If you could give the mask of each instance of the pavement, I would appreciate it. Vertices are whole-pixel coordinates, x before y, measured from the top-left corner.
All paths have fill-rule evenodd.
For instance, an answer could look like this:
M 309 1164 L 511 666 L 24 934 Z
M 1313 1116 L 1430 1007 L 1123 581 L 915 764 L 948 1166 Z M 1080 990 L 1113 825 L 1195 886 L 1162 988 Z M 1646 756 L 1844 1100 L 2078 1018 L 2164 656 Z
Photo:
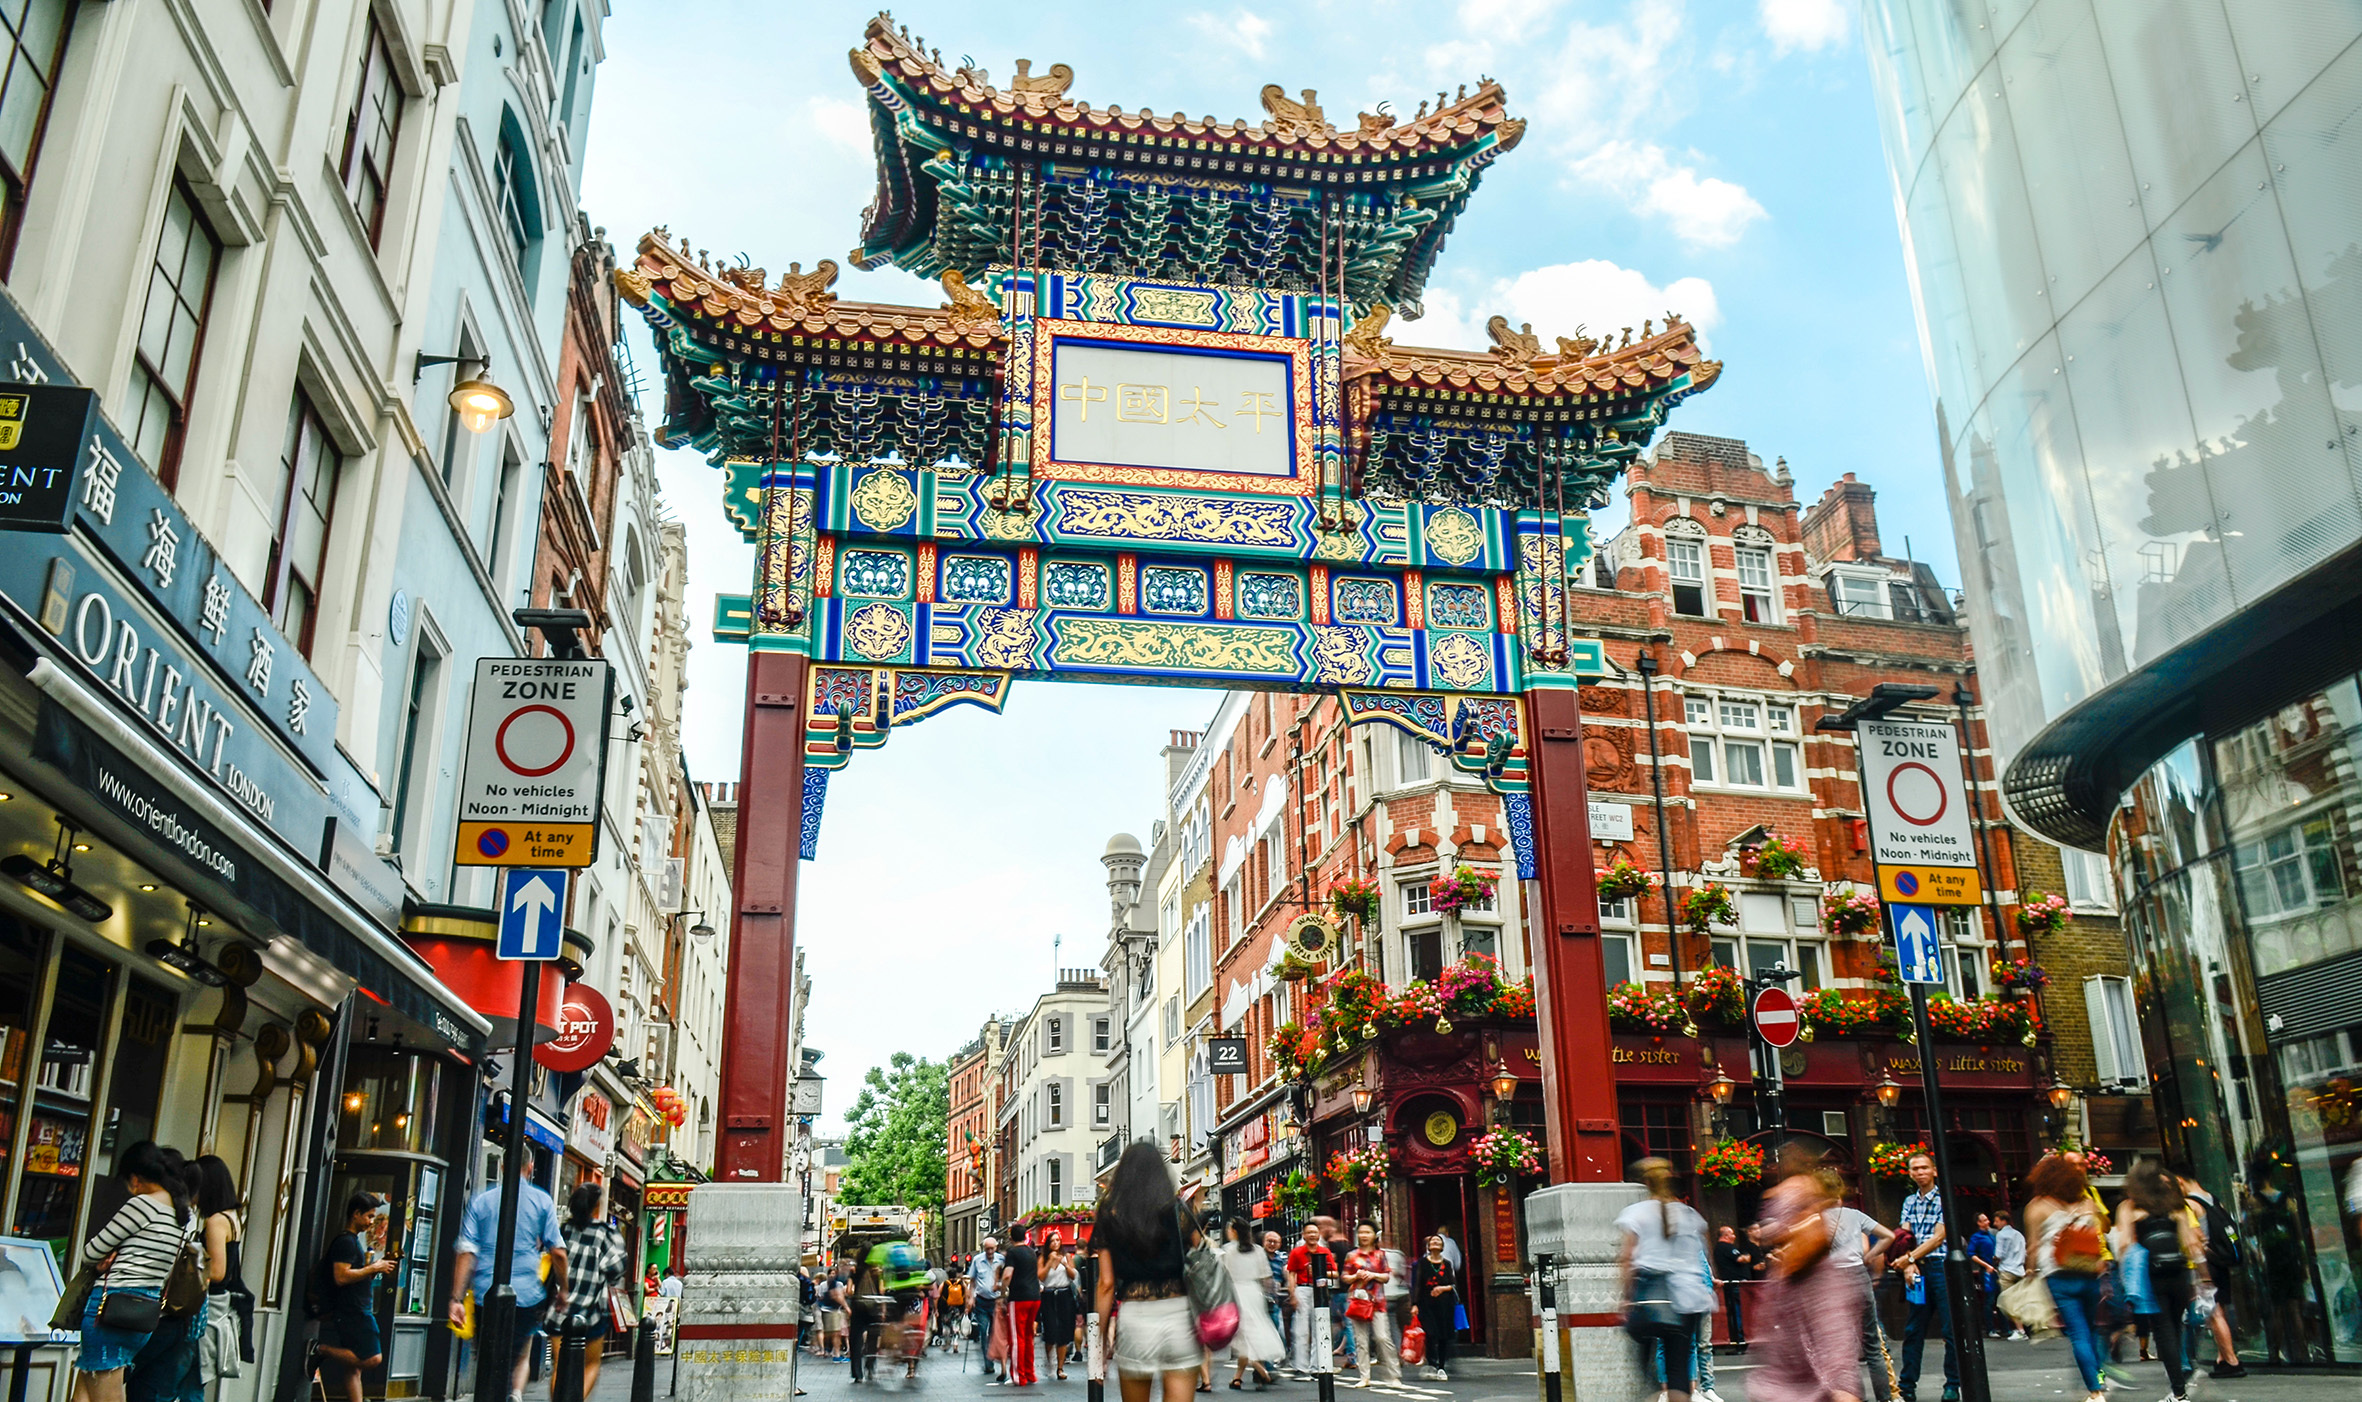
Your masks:
M 945 1402 L 1086 1402 L 1087 1388 L 1081 1365 L 1071 1365 L 1064 1383 L 1045 1374 L 1038 1384 L 1022 1387 L 987 1386 L 975 1355 L 929 1350 L 917 1387 L 852 1384 L 847 1363 L 804 1358 L 797 1372 L 807 1402 L 878 1402 L 888 1392 L 914 1392 Z M 1533 1363 L 1522 1359 L 1460 1358 L 1448 1383 L 1411 1379 L 1398 1384 L 1375 1381 L 1366 1389 L 1351 1387 L 1351 1374 L 1340 1374 L 1335 1385 L 1340 1398 L 1383 1397 L 1425 1402 L 1542 1402 Z M 2080 1402 L 2082 1391 L 2064 1338 L 2035 1343 L 1991 1341 L 1986 1351 L 1993 1402 Z M 2270 1370 L 2255 1364 L 2246 1378 L 2214 1381 L 2202 1369 L 2191 1385 L 2192 1402 L 2351 1402 L 2362 1397 L 2362 1371 Z M 2149 1402 L 2166 1397 L 2166 1382 L 2161 1364 L 2124 1363 L 2116 1395 L 2125 1402 Z M 1716 1389 L 1725 1402 L 1748 1402 L 1747 1381 L 1756 1368 L 1743 1354 L 1723 1353 L 1716 1358 Z M 626 1358 L 604 1369 L 588 1402 L 631 1402 L 631 1369 Z M 1941 1394 L 1942 1346 L 1931 1342 L 1925 1356 L 1919 1402 L 1937 1402 Z M 1291 1402 L 1316 1402 L 1316 1382 L 1285 1374 L 1266 1396 Z M 655 1398 L 664 1402 L 672 1391 L 673 1359 L 657 1359 Z M 1568 1402 L 1654 1402 L 1654 1398 L 1583 1397 L 1580 1377 Z M 1228 1397 L 1229 1365 L 1223 1365 L 1207 1402 Z M 1112 1378 L 1106 1390 L 1106 1402 L 1119 1402 Z M 1239 1397 L 1254 1397 L 1251 1379 Z

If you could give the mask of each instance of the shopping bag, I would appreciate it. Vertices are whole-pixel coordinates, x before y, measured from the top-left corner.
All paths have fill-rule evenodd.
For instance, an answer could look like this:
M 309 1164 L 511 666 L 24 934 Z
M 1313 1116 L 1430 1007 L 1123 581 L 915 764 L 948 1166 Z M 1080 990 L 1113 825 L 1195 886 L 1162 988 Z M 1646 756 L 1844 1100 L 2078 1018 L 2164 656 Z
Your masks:
M 1455 1303 L 1455 1333 L 1466 1333 L 1469 1328 L 1469 1320 L 1464 1303 Z
M 1424 1363 L 1426 1348 L 1426 1334 L 1415 1312 L 1407 1323 L 1399 1349 L 1400 1361 L 1405 1365 L 1418 1365 Z

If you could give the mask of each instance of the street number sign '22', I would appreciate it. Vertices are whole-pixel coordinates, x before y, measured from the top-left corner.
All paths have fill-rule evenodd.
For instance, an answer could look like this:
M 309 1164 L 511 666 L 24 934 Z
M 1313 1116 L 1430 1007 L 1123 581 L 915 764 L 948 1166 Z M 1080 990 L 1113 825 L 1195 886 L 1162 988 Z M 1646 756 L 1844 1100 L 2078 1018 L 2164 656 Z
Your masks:
M 456 862 L 465 866 L 585 867 L 594 860 L 614 671 L 606 661 L 486 657 L 477 663 L 460 800 Z
M 1981 898 L 1972 810 L 1966 793 L 1956 731 L 1950 724 L 1884 720 L 1862 722 L 1858 731 L 1874 855 L 1885 899 L 1922 904 L 1975 904 Z

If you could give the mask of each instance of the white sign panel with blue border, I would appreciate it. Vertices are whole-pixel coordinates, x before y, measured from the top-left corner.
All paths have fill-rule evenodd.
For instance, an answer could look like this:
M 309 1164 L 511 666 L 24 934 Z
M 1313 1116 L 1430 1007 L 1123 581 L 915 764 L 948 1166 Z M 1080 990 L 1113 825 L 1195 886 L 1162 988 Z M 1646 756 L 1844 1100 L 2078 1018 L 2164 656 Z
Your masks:
M 514 867 L 503 870 L 499 896 L 499 922 L 496 953 L 501 960 L 546 961 L 560 955 L 568 876 L 566 869 Z
M 1899 977 L 1904 983 L 1941 984 L 1945 978 L 1935 910 L 1931 905 L 1890 904 L 1888 908 L 1893 924 Z

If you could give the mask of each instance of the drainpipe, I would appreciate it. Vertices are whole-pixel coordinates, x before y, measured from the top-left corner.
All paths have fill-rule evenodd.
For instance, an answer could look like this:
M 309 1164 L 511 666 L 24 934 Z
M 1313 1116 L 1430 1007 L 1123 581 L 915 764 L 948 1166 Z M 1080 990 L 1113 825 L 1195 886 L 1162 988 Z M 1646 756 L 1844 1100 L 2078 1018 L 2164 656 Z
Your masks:
M 1637 667 L 1643 678 L 1644 711 L 1651 763 L 1651 776 L 1656 832 L 1660 858 L 1663 896 L 1668 926 L 1673 981 L 1678 988 L 1683 968 L 1679 948 L 1680 928 L 1673 895 L 1673 869 L 1661 759 L 1654 703 L 1654 679 L 1660 670 L 1651 641 L 1638 655 Z

